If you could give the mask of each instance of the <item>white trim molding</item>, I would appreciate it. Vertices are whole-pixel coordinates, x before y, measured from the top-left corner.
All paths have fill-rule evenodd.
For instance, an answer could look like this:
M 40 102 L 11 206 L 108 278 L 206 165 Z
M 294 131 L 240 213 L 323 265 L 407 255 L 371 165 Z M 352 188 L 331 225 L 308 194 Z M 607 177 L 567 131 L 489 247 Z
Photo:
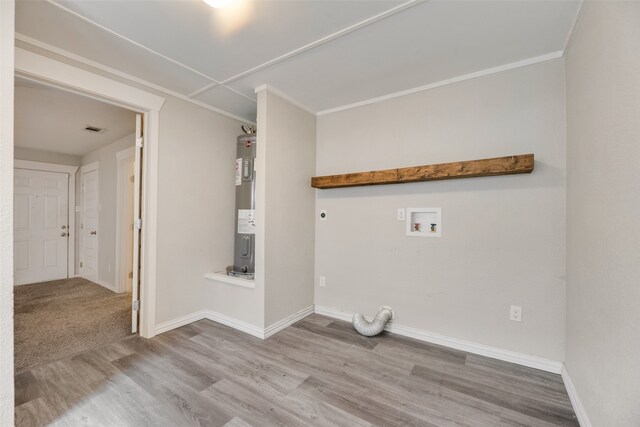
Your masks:
M 293 314 L 281 320 L 276 322 L 269 326 L 264 329 L 264 337 L 265 339 L 292 325 L 297 322 L 314 313 L 314 306 L 312 305 Z
M 22 169 L 64 173 L 68 174 L 68 228 L 67 232 L 69 236 L 67 248 L 67 255 L 68 259 L 67 266 L 67 278 L 76 277 L 75 264 L 75 243 L 77 238 L 76 233 L 75 221 L 76 187 L 76 173 L 79 167 L 75 166 L 56 164 L 41 162 L 22 160 L 15 159 L 14 162 L 14 169 Z
M 255 288 L 255 279 L 247 279 L 240 277 L 235 277 L 227 275 L 225 272 L 220 271 L 218 272 L 211 272 L 205 274 L 205 279 L 212 281 L 224 283 L 233 285 L 252 289 Z
M 165 98 L 140 89 L 24 49 L 15 48 L 15 75 L 50 84 L 88 96 L 144 114 L 145 151 L 143 158 L 142 186 L 143 190 L 142 205 L 143 226 L 142 231 L 141 294 L 140 321 L 140 336 L 147 338 L 155 336 L 157 253 L 157 216 L 159 129 L 159 112 L 165 102 Z
M 99 262 L 100 248 L 99 244 L 101 236 L 100 225 L 101 212 L 100 195 L 100 180 L 99 161 L 95 161 L 82 166 L 81 166 L 79 171 L 80 175 L 80 199 L 79 203 L 80 209 L 80 227 L 77 232 L 79 240 L 78 243 L 78 257 L 80 266 L 78 270 L 80 276 L 84 278 L 100 285 L 112 291 L 114 291 L 113 287 L 105 284 L 100 281 L 99 266 Z M 85 221 L 85 180 L 84 174 L 89 172 L 96 172 L 98 176 L 97 180 L 98 208 L 98 220 L 96 228 L 97 235 L 96 238 L 98 244 L 95 249 L 96 257 L 98 261 L 98 267 L 95 272 L 96 276 L 95 278 L 89 278 L 85 276 L 83 270 L 85 250 L 84 245 L 84 240 L 82 237 L 82 228 Z
M 562 367 L 561 376 L 566 389 L 573 408 L 579 423 L 580 427 L 593 427 L 589 419 L 586 411 L 577 393 L 577 391 L 571 379 L 568 371 L 565 364 L 563 362 Z
M 104 65 L 81 56 L 72 53 L 49 44 L 27 36 L 20 33 L 15 34 L 16 39 L 22 42 L 53 53 L 94 68 L 142 85 L 198 106 L 245 123 L 254 124 L 256 123 L 248 119 L 240 117 L 210 105 L 164 87 Z M 249 99 L 252 98 L 242 95 Z
M 123 214 L 122 210 L 123 208 L 124 185 L 126 185 L 125 169 L 124 168 L 126 161 L 135 157 L 135 147 L 126 148 L 116 153 L 117 165 L 117 170 L 116 179 L 117 183 L 116 196 L 116 244 L 115 267 L 115 276 L 114 291 L 119 294 L 126 291 L 126 271 L 123 270 L 125 263 L 123 262 L 124 254 L 122 254 L 122 248 L 123 244 L 122 240 L 124 237 L 122 220 Z M 132 134 L 132 144 L 134 139 Z
M 279 321 L 264 329 L 254 325 L 211 310 L 203 310 L 174 319 L 157 325 L 155 330 L 155 334 L 160 334 L 179 327 L 204 319 L 210 320 L 227 326 L 261 339 L 265 339 L 284 329 L 310 315 L 314 313 L 314 307 L 310 306 Z
M 474 72 L 469 74 L 463 75 L 440 81 L 417 87 L 373 98 L 342 106 L 324 110 L 317 113 L 317 116 L 325 115 L 381 102 L 387 100 L 396 98 L 460 82 L 522 67 L 536 64 L 560 58 L 563 56 L 564 51 L 557 51 L 539 56 Z
M 156 325 L 155 331 L 155 335 L 161 334 L 169 331 L 186 325 L 206 318 L 206 314 L 205 311 L 200 311 L 187 315 L 165 322 Z
M 414 328 L 397 324 L 392 321 L 384 328 L 389 332 L 426 342 L 451 348 L 516 364 L 549 372 L 557 374 L 561 374 L 561 362 L 517 352 L 450 337 Z M 353 314 L 326 307 L 315 305 L 314 312 L 328 317 L 351 322 Z
M 317 113 L 310 108 L 306 106 L 295 100 L 280 90 L 271 85 L 264 84 L 255 88 L 254 92 L 257 94 L 258 93 L 266 90 L 276 95 L 294 105 L 311 114 L 315 116 Z
M 66 173 L 71 175 L 76 173 L 76 172 L 80 166 L 74 166 L 33 161 L 14 159 L 14 168 L 34 170 L 53 172 Z
M 239 320 L 226 315 L 209 310 L 202 310 L 156 325 L 155 334 L 160 334 L 185 325 L 204 319 L 206 319 L 225 325 L 261 339 L 264 339 L 264 330 L 254 325 Z

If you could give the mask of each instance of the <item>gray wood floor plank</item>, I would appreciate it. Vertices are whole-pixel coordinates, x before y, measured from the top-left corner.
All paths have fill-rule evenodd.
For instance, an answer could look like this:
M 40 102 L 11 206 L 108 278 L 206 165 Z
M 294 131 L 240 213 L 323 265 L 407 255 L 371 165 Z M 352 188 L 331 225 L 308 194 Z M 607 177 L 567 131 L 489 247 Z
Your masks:
M 136 351 L 134 354 L 140 355 L 160 369 L 168 369 L 176 379 L 186 384 L 196 390 L 201 391 L 217 381 L 219 377 L 212 376 L 198 365 L 174 350 L 164 347 L 158 342 L 138 338 L 133 340 L 129 340 L 127 344 Z
M 526 397 L 512 389 L 506 387 L 502 388 L 487 384 L 486 382 L 481 383 L 473 382 L 468 379 L 451 375 L 446 375 L 442 373 L 423 366 L 416 365 L 412 373 L 423 379 L 437 382 L 444 387 L 452 389 L 464 394 L 467 394 L 505 408 L 531 416 L 542 420 L 564 425 L 570 422 L 576 422 L 573 412 L 560 405 L 552 405 L 546 404 L 540 399 L 533 400 Z
M 192 426 L 222 426 L 234 417 L 223 407 L 216 402 L 206 398 L 205 396 L 173 376 L 171 371 L 167 370 L 167 364 L 147 355 L 133 354 L 113 362 L 114 365 L 146 391 L 162 403 L 172 409 L 170 413 L 171 418 L 165 421 L 165 425 Z
M 52 425 L 56 422 L 57 417 L 56 412 L 47 402 L 45 398 L 39 397 L 26 403 L 20 405 L 15 408 L 15 422 L 16 426 L 27 427 L 40 427 Z M 63 425 L 65 424 L 59 423 L 57 425 Z
M 294 389 L 307 378 L 309 374 L 300 369 L 293 369 L 285 364 L 280 360 L 268 360 L 264 358 L 258 358 L 254 356 L 255 348 L 247 347 L 245 348 L 239 347 L 231 343 L 223 341 L 219 342 L 203 334 L 190 339 L 193 341 L 209 348 L 210 354 L 214 355 L 220 364 L 228 368 L 230 374 L 249 379 L 259 385 L 262 384 L 270 387 L 277 391 L 286 392 Z
M 241 419 L 242 418 L 235 417 L 234 418 L 224 425 L 223 427 L 252 427 L 252 426 Z
M 394 426 L 398 425 L 491 427 L 500 426 L 578 426 L 566 392 L 559 376 L 429 344 L 387 333 L 370 339 L 358 335 L 348 323 L 313 315 L 265 340 L 261 340 L 220 324 L 204 320 L 162 334 L 150 340 L 135 337 L 38 367 L 16 376 L 16 426 L 182 426 L 220 426 L 235 427 L 283 425 L 290 426 Z
M 16 375 L 14 379 L 15 389 L 15 406 L 21 405 L 42 396 L 42 391 L 38 382 L 34 377 L 32 372 L 28 371 Z
M 346 331 L 342 329 L 318 326 L 309 322 L 300 322 L 293 325 L 294 328 L 299 328 L 324 337 L 329 338 L 351 344 L 359 345 L 365 348 L 373 349 L 377 345 L 377 341 Z
M 243 419 L 254 425 L 275 426 L 303 426 L 307 425 L 306 421 L 300 417 L 291 413 L 288 409 L 277 404 L 273 401 L 272 396 L 265 396 L 254 393 L 246 388 L 230 381 L 225 378 L 203 391 L 204 395 L 217 402 L 221 402 L 232 410 L 234 414 L 238 415 Z
M 363 391 L 357 388 L 347 390 L 332 383 L 323 381 L 313 376 L 307 379 L 298 389 L 298 390 L 311 396 L 343 410 L 375 425 L 435 426 L 436 425 L 413 417 L 396 408 L 389 405 L 371 400 Z

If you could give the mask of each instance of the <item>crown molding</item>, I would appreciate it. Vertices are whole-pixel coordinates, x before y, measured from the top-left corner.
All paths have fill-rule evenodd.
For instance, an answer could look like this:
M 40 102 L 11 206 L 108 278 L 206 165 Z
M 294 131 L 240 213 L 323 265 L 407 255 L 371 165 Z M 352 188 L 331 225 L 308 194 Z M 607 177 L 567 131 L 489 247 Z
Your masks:
M 303 110 L 315 116 L 316 116 L 316 112 L 287 95 L 283 92 L 276 88 L 270 85 L 265 84 L 255 88 L 255 92 L 256 94 L 265 90 L 270 92 L 285 100 Z
M 244 123 L 255 124 L 255 121 L 238 116 L 205 103 L 188 97 L 172 90 L 113 68 L 59 48 L 20 33 L 15 33 L 15 39 L 25 43 L 82 64 L 122 78 L 134 83 L 136 83 L 185 101 Z
M 560 58 L 563 56 L 563 51 L 557 51 L 546 54 L 511 63 L 498 66 L 459 76 L 433 83 L 369 99 L 321 111 L 317 113 L 318 116 L 330 114 L 372 104 L 436 88 L 494 74 L 522 67 L 536 64 Z

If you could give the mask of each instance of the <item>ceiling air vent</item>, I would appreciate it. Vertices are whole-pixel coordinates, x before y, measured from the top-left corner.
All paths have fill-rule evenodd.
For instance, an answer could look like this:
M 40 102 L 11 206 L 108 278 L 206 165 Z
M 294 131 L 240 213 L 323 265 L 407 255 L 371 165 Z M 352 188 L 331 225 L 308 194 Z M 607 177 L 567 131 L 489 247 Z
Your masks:
M 86 125 L 83 130 L 90 133 L 103 133 L 107 131 L 106 129 L 90 125 Z

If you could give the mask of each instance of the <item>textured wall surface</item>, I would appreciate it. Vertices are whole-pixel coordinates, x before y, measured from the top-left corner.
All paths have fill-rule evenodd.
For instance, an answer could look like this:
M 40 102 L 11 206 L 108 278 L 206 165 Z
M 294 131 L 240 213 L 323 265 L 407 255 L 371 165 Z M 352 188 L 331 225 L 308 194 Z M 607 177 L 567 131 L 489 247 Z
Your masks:
M 265 296 L 265 326 L 267 327 L 313 305 L 314 245 L 314 222 L 315 190 L 309 186 L 310 178 L 315 173 L 316 131 L 316 117 L 267 90 L 266 117 L 265 130 L 267 135 L 265 139 L 266 149 L 266 195 Z
M 98 281 L 104 286 L 115 289 L 116 226 L 117 204 L 117 186 L 118 182 L 117 169 L 117 152 L 133 147 L 135 143 L 135 135 L 131 134 L 113 142 L 107 146 L 84 155 L 81 160 L 82 166 L 97 161 L 99 165 L 99 203 L 101 207 L 99 214 L 99 241 L 98 256 L 99 260 L 98 271 Z M 81 188 L 78 184 L 77 191 L 76 205 L 81 205 Z M 76 216 L 76 236 L 79 236 L 80 215 Z M 78 272 L 79 264 L 76 265 Z M 78 248 L 76 253 L 80 253 Z
M 12 0 L 0 1 L 0 426 L 14 426 L 14 409 L 13 320 L 13 90 L 14 62 L 13 58 L 14 46 L 14 4 Z
M 637 218 L 640 211 L 640 183 L 636 172 L 640 150 L 640 2 L 593 2 L 584 3 L 566 55 L 567 113 L 568 143 L 567 156 L 567 336 L 566 367 L 593 426 L 640 426 L 640 405 L 638 399 L 640 387 L 640 284 L 640 223 Z
M 535 153 L 536 164 L 533 174 L 326 190 L 317 191 L 316 210 L 328 209 L 327 221 L 316 220 L 316 276 L 326 276 L 326 287 L 315 287 L 315 304 L 347 312 L 363 312 L 372 316 L 382 304 L 394 307 L 397 324 L 557 361 L 564 360 L 565 284 L 565 134 L 564 67 L 561 59 L 478 78 L 362 107 L 318 117 L 317 140 L 317 175 L 324 175 L 529 153 Z M 396 221 L 396 209 L 412 207 L 442 207 L 442 238 L 406 237 L 404 222 Z M 522 323 L 508 320 L 511 304 L 523 307 Z

